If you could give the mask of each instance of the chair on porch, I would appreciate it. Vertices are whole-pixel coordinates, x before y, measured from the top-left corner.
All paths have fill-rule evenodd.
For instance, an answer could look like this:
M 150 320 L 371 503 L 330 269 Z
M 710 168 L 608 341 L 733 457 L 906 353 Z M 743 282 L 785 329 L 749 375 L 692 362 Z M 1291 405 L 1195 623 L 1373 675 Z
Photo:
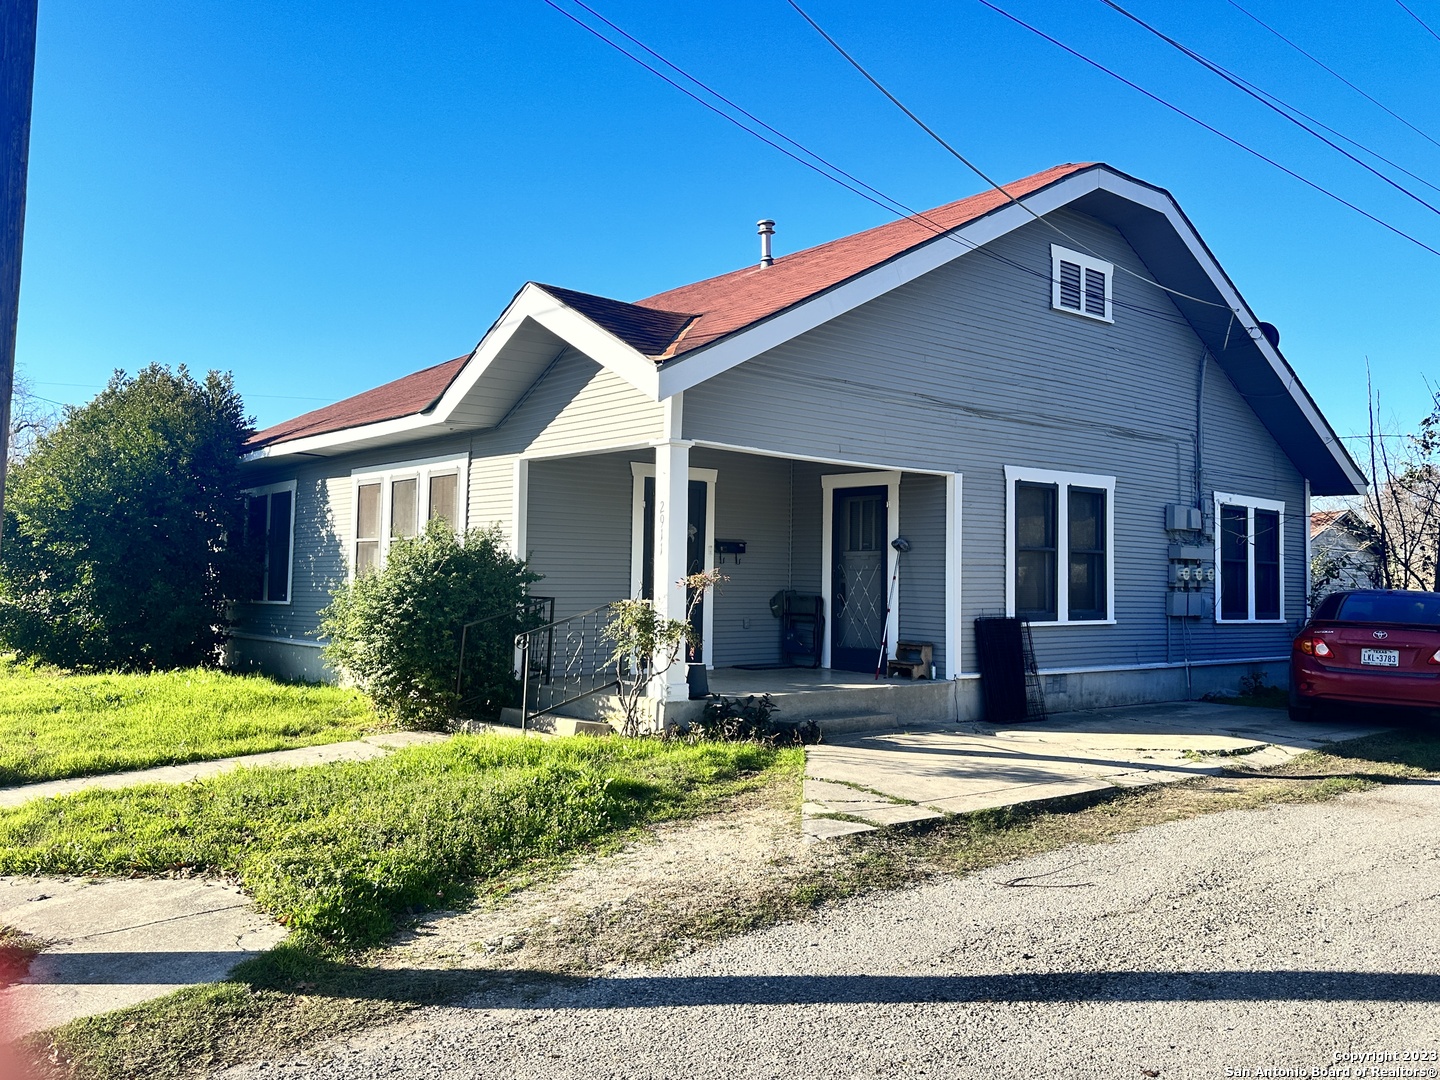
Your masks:
M 771 600 L 771 610 L 780 619 L 780 649 L 782 662 L 797 666 L 803 663 L 810 668 L 820 667 L 824 631 L 823 599 L 819 595 L 799 593 L 793 590 L 781 590 Z

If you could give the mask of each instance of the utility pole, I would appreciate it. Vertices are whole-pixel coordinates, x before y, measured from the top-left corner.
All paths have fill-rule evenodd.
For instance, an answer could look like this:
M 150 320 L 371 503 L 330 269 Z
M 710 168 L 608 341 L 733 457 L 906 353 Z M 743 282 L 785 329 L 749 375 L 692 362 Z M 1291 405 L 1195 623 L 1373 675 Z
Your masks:
M 3 0 L 0 4 L 0 156 L 0 261 L 0 521 L 3 521 L 4 493 L 7 480 L 16 339 L 33 90 L 38 0 Z

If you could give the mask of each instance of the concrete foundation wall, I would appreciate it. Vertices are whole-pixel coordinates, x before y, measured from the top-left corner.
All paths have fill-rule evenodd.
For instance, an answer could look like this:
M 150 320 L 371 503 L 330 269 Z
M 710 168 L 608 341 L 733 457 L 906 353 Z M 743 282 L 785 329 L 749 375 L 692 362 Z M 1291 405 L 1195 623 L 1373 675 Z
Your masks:
M 324 662 L 320 647 L 307 643 L 292 643 L 234 636 L 226 646 L 222 659 L 223 666 L 236 672 L 260 672 L 289 681 L 333 684 L 340 681 L 336 672 Z

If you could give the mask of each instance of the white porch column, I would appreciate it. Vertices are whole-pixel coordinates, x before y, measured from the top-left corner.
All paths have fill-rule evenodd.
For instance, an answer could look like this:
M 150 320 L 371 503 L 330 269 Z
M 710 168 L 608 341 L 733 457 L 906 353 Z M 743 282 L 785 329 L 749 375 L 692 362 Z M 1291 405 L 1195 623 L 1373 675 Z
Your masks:
M 656 467 L 654 530 L 654 601 L 658 618 L 683 619 L 686 614 L 686 594 L 682 583 L 687 569 L 688 512 L 689 500 L 689 442 L 672 438 L 655 445 Z M 683 649 L 681 657 L 665 674 L 663 680 L 651 681 L 650 694 L 665 701 L 683 701 L 689 697 Z

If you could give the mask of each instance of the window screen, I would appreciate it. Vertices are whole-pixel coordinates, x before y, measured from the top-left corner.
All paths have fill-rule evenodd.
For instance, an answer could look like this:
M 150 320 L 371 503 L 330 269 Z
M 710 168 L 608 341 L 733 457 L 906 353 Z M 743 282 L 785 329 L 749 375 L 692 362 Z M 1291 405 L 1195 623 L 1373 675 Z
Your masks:
M 418 510 L 418 479 L 411 478 L 393 481 L 391 487 L 391 516 L 390 535 L 391 539 L 411 537 L 417 534 Z
M 453 527 L 457 520 L 456 511 L 458 476 L 454 474 L 430 476 L 428 487 L 428 513 L 427 520 L 443 519 Z
M 1016 614 L 1024 620 L 1054 620 L 1058 617 L 1056 574 L 1057 566 L 1056 526 L 1058 489 L 1056 485 L 1016 482 L 1016 556 L 1015 581 Z
M 357 575 L 375 568 L 379 561 L 381 502 L 381 485 L 377 483 L 360 484 L 357 489 L 357 501 L 355 571 Z
M 291 521 L 293 508 L 293 497 L 291 491 L 276 491 L 269 495 L 269 519 L 266 549 L 266 600 L 273 602 L 289 602 Z
M 1069 569 L 1068 592 L 1068 617 L 1073 620 L 1098 620 L 1107 618 L 1106 557 L 1106 524 L 1105 491 L 1072 487 L 1068 494 Z
M 1249 619 L 1248 588 L 1248 512 L 1246 507 L 1222 505 L 1220 513 L 1221 540 L 1220 545 L 1221 562 L 1220 603 L 1222 618 L 1240 620 Z
M 1272 510 L 1255 509 L 1253 513 L 1254 521 L 1254 578 L 1255 606 L 1254 619 L 1277 619 L 1281 618 L 1280 591 L 1281 572 L 1279 514 Z

